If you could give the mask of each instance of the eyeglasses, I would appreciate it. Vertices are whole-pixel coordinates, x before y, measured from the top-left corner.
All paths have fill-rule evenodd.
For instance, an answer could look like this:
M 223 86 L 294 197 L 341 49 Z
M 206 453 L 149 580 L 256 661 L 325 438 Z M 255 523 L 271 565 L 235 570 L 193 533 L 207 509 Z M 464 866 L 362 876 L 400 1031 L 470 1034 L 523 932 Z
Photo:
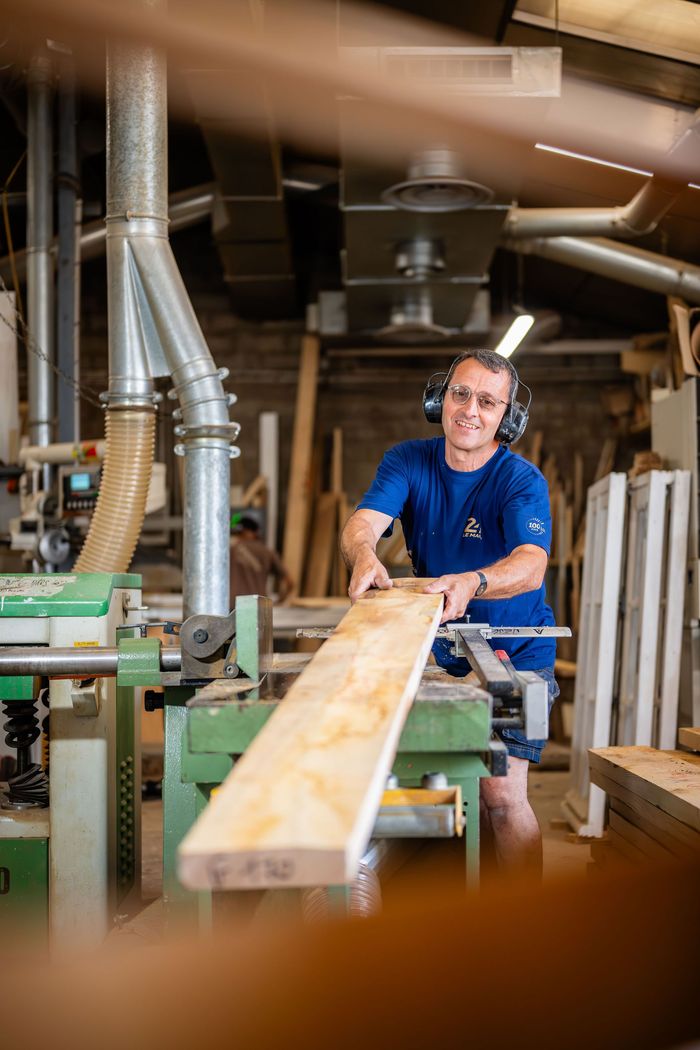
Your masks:
M 455 384 L 448 387 L 447 389 L 456 405 L 467 405 L 473 396 L 475 396 L 479 410 L 488 413 L 495 411 L 500 403 L 504 405 L 509 403 L 485 393 L 476 392 L 467 386 L 459 384 Z

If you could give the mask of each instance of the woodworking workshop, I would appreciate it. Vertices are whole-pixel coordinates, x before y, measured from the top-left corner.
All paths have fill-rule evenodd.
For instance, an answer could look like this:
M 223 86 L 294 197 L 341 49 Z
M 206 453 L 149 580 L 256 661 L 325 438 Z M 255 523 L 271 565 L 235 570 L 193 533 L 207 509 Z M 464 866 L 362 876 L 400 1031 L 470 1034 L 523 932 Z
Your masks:
M 700 1 L 671 0 L 0 0 L 0 892 L 1 1032 L 75 1050 L 204 1046 L 279 1050 L 283 1040 L 314 1050 L 481 1045 L 672 1050 L 700 1047 L 692 937 L 700 871 Z

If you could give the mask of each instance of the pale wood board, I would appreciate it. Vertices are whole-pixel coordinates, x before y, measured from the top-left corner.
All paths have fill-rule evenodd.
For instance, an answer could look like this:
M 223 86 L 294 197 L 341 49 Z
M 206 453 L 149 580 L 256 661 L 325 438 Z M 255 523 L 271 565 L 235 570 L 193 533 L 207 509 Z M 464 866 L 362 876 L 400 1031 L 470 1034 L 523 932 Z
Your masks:
M 616 809 L 648 834 L 656 838 L 674 852 L 697 852 L 700 848 L 700 834 L 644 798 L 596 770 L 591 769 L 591 781 L 607 793 L 611 808 Z
M 596 787 L 589 784 L 588 748 L 609 745 L 610 736 L 624 530 L 627 480 L 623 474 L 615 472 L 588 488 L 585 539 L 586 544 L 581 599 L 581 620 L 578 636 L 570 788 L 562 805 L 563 812 L 574 831 L 584 837 L 602 835 L 605 801 L 604 794 Z
M 643 863 L 646 859 L 642 851 L 617 832 L 609 826 L 606 832 L 608 844 L 628 860 L 637 866 Z
M 679 744 L 693 751 L 700 751 L 700 728 L 681 727 L 678 732 L 678 740 Z
M 675 856 L 690 857 L 697 853 L 700 849 L 700 836 L 695 835 L 696 843 L 693 847 L 666 830 L 662 820 L 673 820 L 659 810 L 662 819 L 655 823 L 646 819 L 638 810 L 629 805 L 620 798 L 612 796 L 610 800 L 610 815 L 616 813 L 654 842 L 664 847 L 667 852 Z
M 333 559 L 337 538 L 337 508 L 338 498 L 335 493 L 321 493 L 316 503 L 311 533 L 311 539 L 307 562 L 303 592 L 306 597 L 325 597 L 328 593 Z
M 370 592 L 355 604 L 299 677 L 181 844 L 178 866 L 180 881 L 190 889 L 230 889 L 343 884 L 353 879 L 370 836 L 395 751 L 441 617 L 443 596 L 422 594 L 419 580 L 412 587 Z
M 633 846 L 640 850 L 647 858 L 659 860 L 669 860 L 671 856 L 670 852 L 652 837 L 648 835 L 633 823 L 628 821 L 624 816 L 615 810 L 611 810 L 609 814 L 609 827 Z
M 311 466 L 315 417 L 319 360 L 319 340 L 315 335 L 305 335 L 302 344 L 294 423 L 282 559 L 293 581 L 296 591 L 300 588 L 303 570 L 307 523 L 311 493 Z
M 686 570 L 688 554 L 688 534 L 691 487 L 691 471 L 674 470 L 671 488 L 664 586 L 662 596 L 659 681 L 655 698 L 655 724 L 657 739 L 653 741 L 660 749 L 673 749 L 676 742 L 679 702 L 682 640 L 684 617 L 684 593 L 686 585 Z
M 273 549 L 277 550 L 277 536 L 279 489 L 279 417 L 277 412 L 260 412 L 259 421 L 259 473 L 266 478 L 267 492 L 265 526 L 265 539 L 268 546 Z
M 623 609 L 618 690 L 617 730 L 613 741 L 620 745 L 657 745 L 654 732 L 654 702 L 658 656 L 660 607 L 669 486 L 672 481 L 672 473 L 663 471 L 652 471 L 630 481 L 626 536 L 627 546 L 626 583 L 623 593 Z
M 641 796 L 695 830 L 700 830 L 700 756 L 676 751 L 661 751 L 645 746 L 635 747 L 610 747 L 589 750 L 590 770 L 598 770 Z

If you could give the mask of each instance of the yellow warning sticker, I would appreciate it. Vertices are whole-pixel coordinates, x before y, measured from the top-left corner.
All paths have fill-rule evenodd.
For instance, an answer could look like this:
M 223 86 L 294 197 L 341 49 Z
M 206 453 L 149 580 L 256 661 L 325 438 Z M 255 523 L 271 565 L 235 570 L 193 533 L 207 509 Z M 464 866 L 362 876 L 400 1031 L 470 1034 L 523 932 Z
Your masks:
M 96 640 L 92 641 L 74 641 L 74 647 L 95 647 L 99 646 L 99 642 Z

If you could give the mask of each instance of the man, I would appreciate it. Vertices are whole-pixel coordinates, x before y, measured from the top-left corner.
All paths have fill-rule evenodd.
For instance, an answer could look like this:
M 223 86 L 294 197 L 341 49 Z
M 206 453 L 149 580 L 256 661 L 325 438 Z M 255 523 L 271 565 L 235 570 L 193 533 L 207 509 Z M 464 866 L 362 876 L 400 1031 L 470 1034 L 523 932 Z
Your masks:
M 426 590 L 445 595 L 443 622 L 460 620 L 468 612 L 472 621 L 511 626 L 553 625 L 553 614 L 545 603 L 543 582 L 550 546 L 551 526 L 547 485 L 538 469 L 506 447 L 516 430 L 522 432 L 528 414 L 515 400 L 519 380 L 511 362 L 489 350 L 470 350 L 458 357 L 438 390 L 442 403 L 441 422 L 445 437 L 405 442 L 387 451 L 370 488 L 346 526 L 340 543 L 352 574 L 348 593 L 353 601 L 370 588 L 388 589 L 393 584 L 375 552 L 378 538 L 391 531 L 394 517 L 400 517 L 416 576 L 437 578 Z M 528 741 L 521 732 L 504 729 L 501 733 L 508 750 L 508 776 L 482 780 L 482 818 L 492 834 L 498 863 L 541 875 L 542 855 L 540 827 L 527 799 L 527 761 L 538 762 L 545 741 Z M 499 639 L 516 668 L 535 670 L 548 681 L 551 700 L 559 693 L 553 674 L 555 644 L 552 639 Z M 441 639 L 432 647 L 438 663 L 459 677 L 470 671 L 466 660 L 451 657 L 448 643 Z
M 231 546 L 230 557 L 230 598 L 232 607 L 237 595 L 252 594 L 267 595 L 268 579 L 271 574 L 276 582 L 279 600 L 284 600 L 294 584 L 292 579 L 277 553 L 265 545 L 260 537 L 258 522 L 252 516 L 243 516 L 233 524 L 232 529 L 234 536 Z

